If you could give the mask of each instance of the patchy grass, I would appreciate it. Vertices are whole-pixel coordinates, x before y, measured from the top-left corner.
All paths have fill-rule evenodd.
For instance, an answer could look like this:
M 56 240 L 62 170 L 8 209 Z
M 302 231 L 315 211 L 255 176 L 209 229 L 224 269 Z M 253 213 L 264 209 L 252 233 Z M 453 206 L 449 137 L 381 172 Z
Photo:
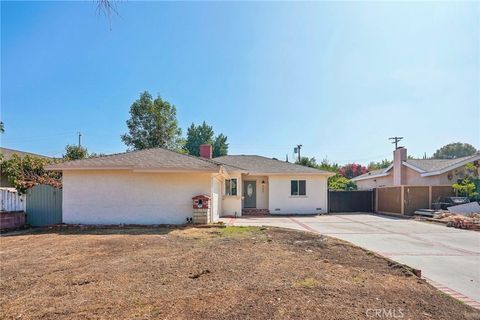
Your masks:
M 305 278 L 305 279 L 294 282 L 293 286 L 297 288 L 313 288 L 318 286 L 319 284 L 319 282 L 313 278 Z
M 268 229 L 264 228 L 249 226 L 229 226 L 224 228 L 218 229 L 218 234 L 223 237 L 246 237 L 254 235 L 259 235 L 261 234 L 266 230 Z
M 479 312 L 443 294 L 397 265 L 345 242 L 309 233 L 275 228 L 227 227 L 223 228 L 147 228 L 75 229 L 40 231 L 0 238 L 0 319 L 264 319 L 370 319 L 366 313 L 368 309 L 402 310 L 405 319 L 480 319 Z

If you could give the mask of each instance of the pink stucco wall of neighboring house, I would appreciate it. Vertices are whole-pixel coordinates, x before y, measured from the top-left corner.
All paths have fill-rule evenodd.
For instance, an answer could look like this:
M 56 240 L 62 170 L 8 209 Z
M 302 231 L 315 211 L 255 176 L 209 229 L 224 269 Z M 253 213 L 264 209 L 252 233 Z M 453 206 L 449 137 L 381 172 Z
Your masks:
M 379 187 L 392 186 L 393 184 L 393 174 L 391 171 L 388 176 L 373 178 L 364 180 L 356 181 L 356 182 L 358 189 L 362 190 L 371 189 Z

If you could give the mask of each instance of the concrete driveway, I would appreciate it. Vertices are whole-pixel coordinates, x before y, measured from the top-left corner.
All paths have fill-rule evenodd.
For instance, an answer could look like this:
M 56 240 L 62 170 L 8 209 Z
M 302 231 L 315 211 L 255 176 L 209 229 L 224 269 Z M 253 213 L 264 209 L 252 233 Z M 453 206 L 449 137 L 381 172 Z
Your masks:
M 227 225 L 274 226 L 314 232 L 342 239 L 422 271 L 422 275 L 431 283 L 445 292 L 473 306 L 480 308 L 480 232 L 461 230 L 430 223 L 401 219 L 369 214 L 355 213 L 347 213 L 319 216 L 294 216 L 286 217 L 276 216 L 229 218 L 221 218 Z

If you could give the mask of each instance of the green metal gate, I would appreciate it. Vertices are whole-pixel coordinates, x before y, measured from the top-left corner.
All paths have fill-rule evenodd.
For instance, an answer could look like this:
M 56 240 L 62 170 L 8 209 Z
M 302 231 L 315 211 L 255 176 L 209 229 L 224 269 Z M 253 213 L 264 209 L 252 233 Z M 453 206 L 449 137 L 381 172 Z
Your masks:
M 49 185 L 38 185 L 27 190 L 26 205 L 27 223 L 33 226 L 41 226 L 62 223 L 62 189 L 57 189 Z

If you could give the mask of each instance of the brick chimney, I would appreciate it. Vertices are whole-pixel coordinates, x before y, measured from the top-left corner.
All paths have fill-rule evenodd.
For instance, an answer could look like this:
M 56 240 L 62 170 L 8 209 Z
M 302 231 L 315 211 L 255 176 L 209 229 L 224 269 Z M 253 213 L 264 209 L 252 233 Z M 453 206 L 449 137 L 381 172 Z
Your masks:
M 406 175 L 405 168 L 404 168 L 402 163 L 407 160 L 407 150 L 403 147 L 398 147 L 393 153 L 393 183 L 395 186 L 404 185 L 406 180 L 405 175 Z
M 200 153 L 200 157 L 208 159 L 212 159 L 212 145 L 208 144 L 203 144 L 199 146 L 201 147 L 200 148 L 199 153 Z

